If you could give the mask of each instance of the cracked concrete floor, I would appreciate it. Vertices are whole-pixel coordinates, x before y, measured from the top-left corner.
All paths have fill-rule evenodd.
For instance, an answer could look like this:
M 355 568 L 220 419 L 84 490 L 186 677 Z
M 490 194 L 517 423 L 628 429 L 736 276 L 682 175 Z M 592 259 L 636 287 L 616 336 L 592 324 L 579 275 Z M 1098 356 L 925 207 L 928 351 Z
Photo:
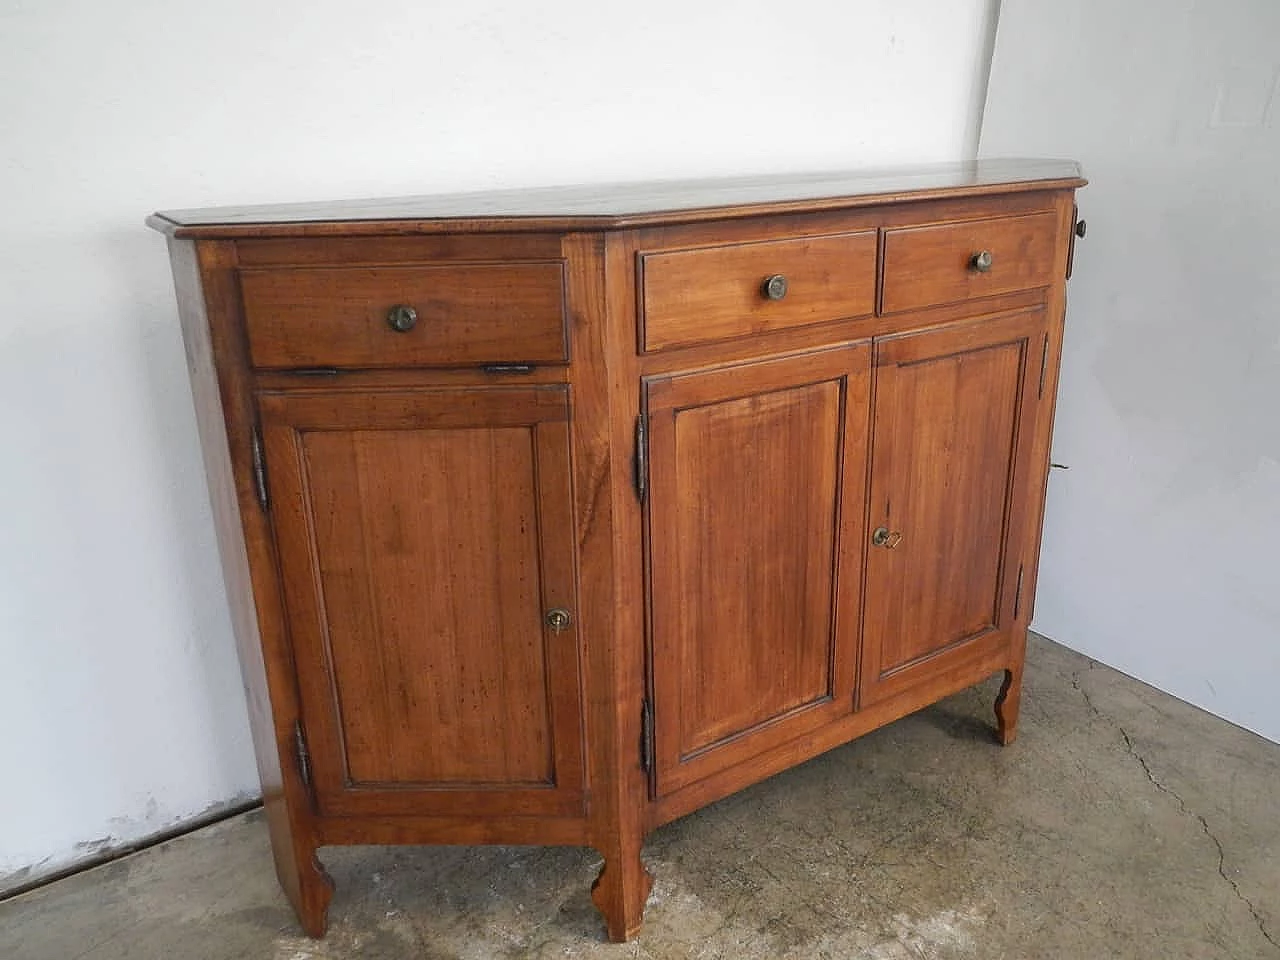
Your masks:
M 590 850 L 555 848 L 345 848 L 321 853 L 337 882 L 329 937 L 319 943 L 301 937 L 274 880 L 261 813 L 250 813 L 0 904 L 0 956 L 8 960 L 115 960 L 121 958 L 320 960 L 339 958 L 858 958 L 869 960 L 1093 958 L 1279 958 L 1280 954 L 1280 748 L 1052 643 L 1032 638 L 1018 743 L 1004 750 L 992 744 L 990 729 L 994 683 L 975 688 L 659 830 L 645 847 L 656 882 L 639 940 L 627 945 L 606 944 L 587 891 L 600 861 Z

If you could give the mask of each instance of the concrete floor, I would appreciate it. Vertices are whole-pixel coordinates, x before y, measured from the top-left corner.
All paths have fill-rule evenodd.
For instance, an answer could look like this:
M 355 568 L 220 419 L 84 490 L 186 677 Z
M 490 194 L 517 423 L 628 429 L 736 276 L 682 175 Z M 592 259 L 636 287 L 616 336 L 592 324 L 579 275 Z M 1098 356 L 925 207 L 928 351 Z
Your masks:
M 590 850 L 547 848 L 346 848 L 322 854 L 337 884 L 327 940 L 302 938 L 275 883 L 261 814 L 253 812 L 0 904 L 0 959 L 23 960 L 396 958 L 864 958 L 868 960 L 1094 958 L 1280 958 L 1280 748 L 1047 641 L 1032 640 L 1018 743 L 1002 750 L 990 738 L 993 684 L 971 690 L 659 830 L 645 847 L 656 881 L 641 936 L 631 945 L 607 945 L 587 891 L 600 861 Z

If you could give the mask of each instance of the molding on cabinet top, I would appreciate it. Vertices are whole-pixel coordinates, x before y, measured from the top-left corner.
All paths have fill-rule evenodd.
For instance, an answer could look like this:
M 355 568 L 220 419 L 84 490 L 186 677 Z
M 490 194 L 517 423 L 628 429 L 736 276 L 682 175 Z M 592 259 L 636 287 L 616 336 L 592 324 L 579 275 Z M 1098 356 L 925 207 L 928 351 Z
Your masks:
M 465 231 L 498 232 L 600 230 L 694 222 L 799 211 L 848 209 L 911 201 L 1084 186 L 1078 162 L 1058 159 L 984 159 L 964 162 L 876 169 L 530 188 L 409 197 L 164 211 L 148 217 L 148 225 L 171 236 L 205 239 L 347 235 L 399 235 Z

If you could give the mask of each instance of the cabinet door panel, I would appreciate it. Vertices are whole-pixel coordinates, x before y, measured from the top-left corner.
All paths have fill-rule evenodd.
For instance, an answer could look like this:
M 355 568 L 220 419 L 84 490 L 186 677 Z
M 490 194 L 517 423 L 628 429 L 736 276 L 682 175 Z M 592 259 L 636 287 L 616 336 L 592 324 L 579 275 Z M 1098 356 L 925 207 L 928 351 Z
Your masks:
M 1042 311 L 884 340 L 876 344 L 870 505 L 860 702 L 868 705 L 943 672 L 972 656 L 982 655 L 1009 640 L 1018 575 L 1017 547 L 1024 519 L 1019 484 L 1025 485 L 1026 461 L 1032 439 L 1045 329 Z M 876 545 L 875 528 L 886 530 L 888 542 Z
M 318 803 L 323 813 L 573 812 L 581 809 L 582 779 L 579 666 L 573 628 L 556 634 L 542 624 L 546 608 L 574 606 L 567 400 L 563 387 L 516 390 L 473 388 L 340 395 L 268 395 L 262 401 L 273 508 Z
M 666 793 L 798 735 L 851 709 L 858 591 L 857 560 L 862 522 L 869 351 L 863 346 L 649 381 L 647 385 L 652 487 L 648 506 L 657 791 Z

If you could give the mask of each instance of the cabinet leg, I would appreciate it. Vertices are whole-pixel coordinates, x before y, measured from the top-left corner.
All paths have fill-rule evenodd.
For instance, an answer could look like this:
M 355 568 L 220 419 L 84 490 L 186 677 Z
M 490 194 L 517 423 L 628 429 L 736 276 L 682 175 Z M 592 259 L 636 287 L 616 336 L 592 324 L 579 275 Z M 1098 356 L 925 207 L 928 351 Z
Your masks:
M 1008 745 L 1015 739 L 1019 716 L 1022 682 L 1022 665 L 1018 663 L 1016 667 L 1006 670 L 1003 683 L 995 702 L 995 712 L 997 720 L 997 738 L 1001 744 Z
M 333 881 L 317 857 L 315 846 L 303 832 L 301 826 L 290 824 L 281 797 L 268 797 L 265 805 L 277 877 L 305 933 L 310 937 L 318 939 L 324 936 L 327 928 L 327 913 L 334 889 Z
M 327 913 L 335 885 L 313 851 L 305 866 L 299 870 L 299 896 L 292 904 L 304 931 L 311 938 L 319 939 L 325 935 L 327 928 Z
M 646 902 L 652 886 L 652 877 L 640 858 L 640 842 L 625 844 L 604 853 L 605 862 L 591 889 L 592 900 L 604 918 L 609 939 L 614 942 L 626 942 L 637 934 L 641 925 Z

